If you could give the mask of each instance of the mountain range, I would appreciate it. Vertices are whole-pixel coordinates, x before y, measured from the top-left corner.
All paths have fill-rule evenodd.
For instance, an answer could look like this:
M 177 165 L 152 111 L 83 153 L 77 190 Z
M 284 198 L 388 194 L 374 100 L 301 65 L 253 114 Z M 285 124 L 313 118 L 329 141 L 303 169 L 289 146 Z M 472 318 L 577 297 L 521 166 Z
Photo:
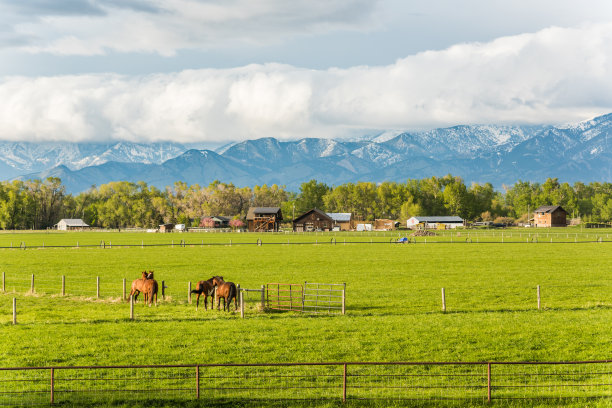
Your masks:
M 111 144 L 44 143 L 0 142 L 0 174 L 2 179 L 60 177 L 69 192 L 78 193 L 96 185 L 118 180 L 141 181 L 162 188 L 180 180 L 190 184 L 206 185 L 215 180 L 234 183 L 237 187 L 276 183 L 298 192 L 300 183 L 313 179 L 332 185 L 360 181 L 398 181 L 450 174 L 461 177 L 467 182 L 490 182 L 499 189 L 503 184 L 513 184 L 518 180 L 543 182 L 548 176 L 569 182 L 612 181 L 612 145 L 607 141 L 612 135 L 612 113 L 586 121 L 566 126 L 522 126 L 490 125 L 458 126 L 421 132 L 410 132 L 358 140 L 308 138 L 294 141 L 281 141 L 271 137 L 230 144 L 214 150 L 198 149 L 175 143 L 142 144 L 123 142 Z

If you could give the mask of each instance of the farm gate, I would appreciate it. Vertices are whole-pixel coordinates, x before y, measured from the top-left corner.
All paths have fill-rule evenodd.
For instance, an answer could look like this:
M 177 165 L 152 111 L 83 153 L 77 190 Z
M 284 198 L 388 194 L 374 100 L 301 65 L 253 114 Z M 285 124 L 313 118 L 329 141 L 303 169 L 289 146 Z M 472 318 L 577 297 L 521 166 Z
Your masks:
M 270 283 L 266 285 L 266 307 L 271 310 L 294 311 L 312 313 L 345 314 L 345 302 L 346 284 L 314 283 L 308 281 L 303 284 L 277 283 Z
M 52 403 L 69 404 L 118 403 L 165 401 L 169 404 L 199 399 L 206 400 L 213 404 L 232 403 L 259 406 L 265 402 L 288 406 L 303 401 L 314 403 L 321 402 L 369 400 L 388 401 L 408 401 L 412 404 L 485 404 L 492 401 L 546 401 L 554 407 L 568 401 L 596 405 L 598 400 L 604 405 L 612 401 L 612 360 L 575 362 L 363 362 L 220 364 L 151 365 L 135 366 L 73 366 L 0 368 L 0 405 L 40 405 Z

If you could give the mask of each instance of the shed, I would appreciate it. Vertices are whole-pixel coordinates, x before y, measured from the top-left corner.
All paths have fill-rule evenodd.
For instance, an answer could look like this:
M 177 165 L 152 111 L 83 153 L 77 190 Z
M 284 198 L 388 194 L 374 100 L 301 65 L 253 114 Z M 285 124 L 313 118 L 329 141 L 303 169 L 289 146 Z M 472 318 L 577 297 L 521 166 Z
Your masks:
M 393 221 L 395 220 L 385 219 L 375 219 L 374 224 L 374 228 L 375 230 L 379 230 L 388 231 L 393 230 L 399 227 L 399 222 Z
M 352 213 L 325 213 L 333 220 L 332 230 L 347 231 L 352 229 Z
M 414 216 L 407 220 L 407 227 L 413 229 L 420 229 L 418 228 L 427 229 L 451 229 L 464 226 L 464 221 L 461 217 L 457 216 Z
M 211 218 L 214 222 L 214 228 L 229 228 L 229 223 L 231 219 L 231 218 L 223 216 L 212 216 Z
M 90 228 L 91 227 L 87 224 L 81 219 L 62 219 L 54 226 L 59 230 L 81 230 L 86 228 Z
M 246 218 L 248 231 L 253 232 L 275 232 L 279 230 L 280 223 L 283 219 L 280 207 L 250 207 Z
M 313 208 L 300 216 L 293 221 L 293 230 L 297 232 L 318 231 L 328 231 L 332 230 L 334 222 L 332 218 L 326 213 L 318 209 Z
M 567 212 L 560 206 L 556 206 L 548 205 L 546 206 L 541 206 L 534 211 L 534 223 L 535 227 L 567 227 Z
M 166 224 L 163 224 L 159 225 L 159 231 L 162 232 L 172 232 L 175 226 L 174 224 L 170 223 Z

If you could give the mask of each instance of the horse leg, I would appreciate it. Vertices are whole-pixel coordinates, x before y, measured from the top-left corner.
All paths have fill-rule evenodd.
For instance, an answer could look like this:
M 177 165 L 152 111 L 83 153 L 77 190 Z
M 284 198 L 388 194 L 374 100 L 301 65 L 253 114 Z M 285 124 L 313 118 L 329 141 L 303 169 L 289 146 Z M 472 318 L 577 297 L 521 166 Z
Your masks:
M 196 310 L 198 309 L 199 305 L 199 299 L 201 294 L 199 293 L 198 292 L 196 299 Z

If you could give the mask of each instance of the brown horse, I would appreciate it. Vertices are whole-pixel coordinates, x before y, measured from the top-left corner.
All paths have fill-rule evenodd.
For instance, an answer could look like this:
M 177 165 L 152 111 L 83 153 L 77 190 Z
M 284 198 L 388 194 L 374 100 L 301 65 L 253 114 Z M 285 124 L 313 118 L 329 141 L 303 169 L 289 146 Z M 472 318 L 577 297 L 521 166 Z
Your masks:
M 148 302 L 150 307 L 153 301 L 153 298 L 155 298 L 155 305 L 157 305 L 158 284 L 156 280 L 153 279 L 153 270 L 147 276 L 147 278 L 144 283 L 142 291 L 144 295 L 145 299 L 145 306 Z
M 142 277 L 133 281 L 131 286 L 130 297 L 134 296 L 134 301 L 136 301 L 138 296 L 140 292 L 143 292 L 143 288 L 145 283 L 147 279 L 147 273 L 148 272 L 144 271 L 142 273 Z M 145 296 L 145 300 L 146 302 L 146 298 Z
M 213 278 L 213 285 L 217 287 L 216 292 L 218 301 L 217 306 L 218 310 L 220 310 L 220 301 L 222 297 L 224 301 L 224 312 L 226 309 L 226 303 L 227 305 L 227 310 L 229 313 L 232 297 L 234 300 L 235 306 L 235 310 L 237 310 L 237 290 L 236 285 L 232 282 L 225 282 L 222 277 L 217 276 Z
M 199 299 L 201 295 L 204 295 L 204 302 L 205 310 L 207 310 L 207 302 L 208 296 L 211 296 L 211 309 L 215 308 L 214 307 L 214 289 L 215 287 L 213 283 L 213 277 L 205 281 L 199 281 L 196 286 L 196 289 L 191 291 L 191 293 L 197 293 L 196 306 L 196 310 L 199 305 Z

